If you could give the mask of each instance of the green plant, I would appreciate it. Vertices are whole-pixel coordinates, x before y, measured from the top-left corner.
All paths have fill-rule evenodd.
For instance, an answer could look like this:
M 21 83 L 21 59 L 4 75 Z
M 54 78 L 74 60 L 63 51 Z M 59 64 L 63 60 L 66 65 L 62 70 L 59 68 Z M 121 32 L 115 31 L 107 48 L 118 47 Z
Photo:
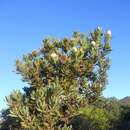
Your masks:
M 89 108 L 84 108 L 79 111 L 80 115 L 83 115 L 81 116 L 85 117 L 88 129 L 84 128 L 84 130 L 108 130 L 110 126 L 109 125 L 109 120 L 110 122 L 109 117 L 110 119 L 109 114 L 109 113 L 103 109 L 92 107 L 87 107 Z M 81 130 L 83 130 L 83 128 L 81 127 L 82 129 Z M 81 129 L 77 129 L 79 130 Z
M 79 32 L 75 32 L 71 38 L 64 38 L 60 40 L 47 38 L 43 40 L 43 44 L 40 50 L 34 51 L 23 56 L 22 60 L 16 60 L 16 72 L 21 75 L 24 82 L 28 83 L 28 87 L 24 87 L 24 92 L 23 93 L 17 90 L 12 92 L 10 96 L 6 97 L 7 102 L 10 110 L 10 116 L 20 119 L 21 128 L 27 129 L 44 130 L 51 130 L 55 129 L 60 126 L 62 121 L 63 126 L 68 124 L 70 119 L 74 116 L 76 116 L 80 108 L 84 108 L 89 104 L 95 101 L 101 94 L 104 89 L 107 82 L 107 78 L 106 73 L 109 67 L 109 59 L 108 55 L 111 50 L 110 44 L 111 36 L 110 30 L 105 33 L 99 27 L 96 29 L 87 36 Z

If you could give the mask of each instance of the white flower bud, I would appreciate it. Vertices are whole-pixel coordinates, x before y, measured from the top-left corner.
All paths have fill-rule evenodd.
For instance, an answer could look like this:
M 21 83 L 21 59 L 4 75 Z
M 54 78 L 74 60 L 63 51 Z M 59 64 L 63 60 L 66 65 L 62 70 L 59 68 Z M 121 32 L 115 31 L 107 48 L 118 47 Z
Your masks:
M 76 49 L 78 48 L 74 47 L 71 49 L 75 52 L 78 50 Z
M 99 26 L 98 25 L 97 30 L 101 30 L 103 29 Z
M 95 41 L 91 41 L 91 43 L 94 47 L 96 44 L 96 42 Z
M 107 30 L 107 35 L 111 37 L 112 35 L 111 30 Z
M 51 56 L 54 60 L 58 60 L 58 55 L 56 53 L 52 53 Z

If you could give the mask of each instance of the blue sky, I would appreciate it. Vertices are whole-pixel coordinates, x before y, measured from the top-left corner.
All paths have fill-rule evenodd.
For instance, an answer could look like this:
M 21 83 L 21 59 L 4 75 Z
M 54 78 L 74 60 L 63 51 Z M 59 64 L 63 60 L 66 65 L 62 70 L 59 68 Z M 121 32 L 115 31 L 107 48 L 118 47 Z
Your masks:
M 20 58 L 23 54 L 39 48 L 41 44 L 42 39 L 47 36 L 54 36 L 58 37 L 71 36 L 72 32 L 75 31 L 88 32 L 94 29 L 98 25 L 106 29 L 111 29 L 113 34 L 112 45 L 113 50 L 111 56 L 112 61 L 112 65 L 108 73 L 109 77 L 109 84 L 103 94 L 107 97 L 114 96 L 118 98 L 122 98 L 126 96 L 130 95 L 130 62 L 129 58 L 130 54 L 130 0 L 107 0 L 109 1 L 101 0 L 0 0 L 0 109 L 5 107 L 4 97 L 10 94 L 13 89 L 21 89 L 26 85 L 20 80 L 20 76 L 14 73 L 15 67 L 14 65 L 16 58 Z

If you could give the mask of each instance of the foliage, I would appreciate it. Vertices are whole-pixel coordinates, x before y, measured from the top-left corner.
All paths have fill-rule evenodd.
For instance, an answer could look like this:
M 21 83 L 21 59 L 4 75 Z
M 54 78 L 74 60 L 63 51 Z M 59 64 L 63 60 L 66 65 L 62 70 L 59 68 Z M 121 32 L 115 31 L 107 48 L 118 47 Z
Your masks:
M 109 67 L 109 59 L 108 55 L 111 50 L 110 43 L 111 38 L 111 34 L 110 30 L 104 33 L 101 28 L 97 28 L 87 36 L 79 32 L 75 32 L 71 38 L 64 38 L 60 40 L 47 38 L 43 40 L 43 44 L 39 51 L 32 51 L 32 53 L 27 54 L 23 56 L 22 60 L 16 60 L 16 72 L 21 75 L 24 82 L 28 83 L 29 87 L 24 87 L 24 93 L 17 90 L 12 92 L 10 96 L 6 97 L 7 102 L 9 107 L 11 117 L 18 118 L 20 121 L 21 128 L 27 129 L 44 130 L 53 130 L 60 126 L 62 121 L 63 129 L 71 129 L 63 126 L 69 124 L 69 120 L 73 117 L 77 115 L 80 109 L 85 107 L 94 102 L 101 94 L 104 89 L 107 82 L 107 77 L 106 73 Z M 89 112 L 88 108 L 86 112 L 90 114 L 91 108 Z M 97 109 L 100 113 L 102 112 Z M 97 117 L 94 118 L 97 120 Z M 105 118 L 102 119 L 105 120 Z
M 123 105 L 125 104 L 121 105 L 121 112 L 120 110 L 121 115 L 117 129 L 120 130 L 129 130 L 130 128 L 130 105 Z
M 71 130 L 73 128 L 71 126 L 67 126 L 66 123 L 61 129 L 59 126 L 58 130 Z
M 15 130 L 19 130 L 20 128 L 20 123 L 18 119 L 10 116 L 8 116 L 9 112 L 9 109 L 4 109 L 6 110 L 2 110 L 1 113 L 0 120 L 1 118 L 1 122 L 0 125 L 1 123 L 0 130 L 8 130 L 12 129 Z
M 118 119 L 120 116 L 120 111 L 121 107 L 120 109 L 120 103 L 117 99 L 113 97 L 114 98 L 108 98 L 100 97 L 97 101 L 92 104 L 95 106 L 95 107 L 104 109 L 110 114 L 112 119 L 113 119 L 113 121 Z
M 119 123 L 120 118 L 121 114 L 121 109 L 119 100 L 115 99 L 117 98 L 111 97 L 113 98 L 108 98 L 100 97 L 97 101 L 93 103 L 93 105 L 95 108 L 99 108 L 105 110 L 109 115 L 109 122 L 110 130 L 116 130 L 117 126 Z
M 129 100 L 125 103 L 121 101 L 125 99 L 127 98 L 122 99 L 122 100 L 118 100 L 115 98 L 108 98 L 100 97 L 97 101 L 93 103 L 93 106 L 96 108 L 98 108 L 106 110 L 109 115 L 109 123 L 110 121 L 109 126 L 110 126 L 109 130 L 129 130 L 130 128 L 130 106 L 129 104 L 130 100 Z
M 109 126 L 109 114 L 103 109 L 92 107 L 87 107 L 89 108 L 84 108 L 80 110 L 80 114 L 84 116 L 85 118 L 86 116 L 87 125 L 88 125 L 90 130 L 108 130 Z

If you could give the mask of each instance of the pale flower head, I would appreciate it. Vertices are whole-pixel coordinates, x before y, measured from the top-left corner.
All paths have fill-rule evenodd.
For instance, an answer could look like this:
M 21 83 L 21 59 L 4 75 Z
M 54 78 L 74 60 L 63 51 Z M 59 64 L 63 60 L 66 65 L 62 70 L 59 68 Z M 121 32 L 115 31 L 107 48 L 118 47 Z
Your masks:
M 91 43 L 94 47 L 96 44 L 96 42 L 95 41 L 91 41 Z
M 101 30 L 103 29 L 99 26 L 98 25 L 97 30 Z
M 76 49 L 78 48 L 74 47 L 71 49 L 75 52 L 78 50 Z
M 107 35 L 111 37 L 112 35 L 111 30 L 107 30 Z
M 52 53 L 51 56 L 54 60 L 58 60 L 58 55 L 56 53 Z

